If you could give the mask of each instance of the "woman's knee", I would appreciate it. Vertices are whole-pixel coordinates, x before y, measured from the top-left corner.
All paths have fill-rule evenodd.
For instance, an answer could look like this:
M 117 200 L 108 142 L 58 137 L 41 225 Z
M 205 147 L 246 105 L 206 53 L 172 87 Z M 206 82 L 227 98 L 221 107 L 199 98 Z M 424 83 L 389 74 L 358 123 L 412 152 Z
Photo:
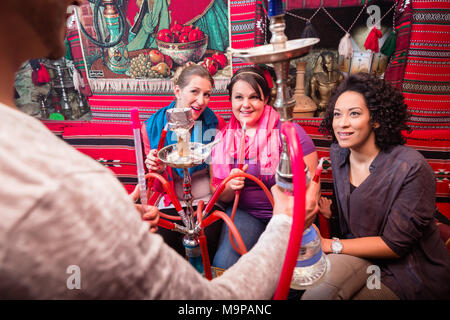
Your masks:
M 330 254 L 326 256 L 330 262 L 330 269 L 324 277 L 322 281 L 313 287 L 305 291 L 302 297 L 305 300 L 348 300 L 365 285 L 368 277 L 367 268 L 371 263 L 367 260 L 352 256 L 343 254 Z

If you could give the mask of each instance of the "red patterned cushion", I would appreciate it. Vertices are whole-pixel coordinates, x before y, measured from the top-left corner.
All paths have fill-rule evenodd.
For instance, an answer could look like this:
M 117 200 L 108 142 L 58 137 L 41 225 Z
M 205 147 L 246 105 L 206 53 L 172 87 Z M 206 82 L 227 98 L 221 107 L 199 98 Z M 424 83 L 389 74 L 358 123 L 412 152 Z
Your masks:
M 111 170 L 117 177 L 129 193 L 133 190 L 137 182 L 137 173 L 133 134 L 131 124 L 113 124 L 83 123 L 81 124 L 72 124 L 65 127 L 62 136 L 65 141 Z

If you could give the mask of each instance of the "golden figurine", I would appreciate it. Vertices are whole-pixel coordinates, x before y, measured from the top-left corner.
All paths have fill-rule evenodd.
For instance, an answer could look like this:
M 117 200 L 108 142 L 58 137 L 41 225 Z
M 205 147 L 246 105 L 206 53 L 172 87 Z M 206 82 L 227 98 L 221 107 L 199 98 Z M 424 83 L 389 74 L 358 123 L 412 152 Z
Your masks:
M 323 117 L 326 108 L 331 95 L 332 90 L 338 86 L 343 81 L 343 75 L 338 68 L 336 58 L 332 52 L 324 51 L 319 55 L 310 81 L 311 97 L 317 106 L 317 117 Z

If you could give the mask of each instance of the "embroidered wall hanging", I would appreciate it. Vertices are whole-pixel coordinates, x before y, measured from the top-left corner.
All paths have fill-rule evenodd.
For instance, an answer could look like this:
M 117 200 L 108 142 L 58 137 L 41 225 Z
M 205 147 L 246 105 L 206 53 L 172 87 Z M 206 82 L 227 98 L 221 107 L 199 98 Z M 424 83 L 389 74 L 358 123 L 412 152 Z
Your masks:
M 93 93 L 109 92 L 118 93 L 173 93 L 172 77 L 177 68 L 191 62 L 204 65 L 215 78 L 215 88 L 219 91 L 224 91 L 231 75 L 231 59 L 224 53 L 230 43 L 229 27 L 228 0 L 198 0 L 194 1 L 174 0 L 129 0 L 101 1 L 87 0 L 78 11 L 78 23 L 88 79 Z

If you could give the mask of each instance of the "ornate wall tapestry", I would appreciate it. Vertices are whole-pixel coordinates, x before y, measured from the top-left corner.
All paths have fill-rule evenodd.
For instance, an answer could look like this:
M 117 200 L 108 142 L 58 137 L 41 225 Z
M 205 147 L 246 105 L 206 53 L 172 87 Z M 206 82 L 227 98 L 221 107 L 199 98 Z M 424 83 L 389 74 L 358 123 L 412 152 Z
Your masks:
M 176 69 L 186 64 L 195 63 L 204 65 L 215 78 L 215 89 L 220 92 L 225 90 L 232 72 L 231 61 L 224 51 L 230 46 L 229 5 L 227 0 L 198 0 L 194 1 L 176 0 L 86 0 L 78 12 L 79 29 L 89 83 L 94 94 L 107 92 L 122 93 L 158 94 L 171 93 L 173 89 L 172 78 Z

